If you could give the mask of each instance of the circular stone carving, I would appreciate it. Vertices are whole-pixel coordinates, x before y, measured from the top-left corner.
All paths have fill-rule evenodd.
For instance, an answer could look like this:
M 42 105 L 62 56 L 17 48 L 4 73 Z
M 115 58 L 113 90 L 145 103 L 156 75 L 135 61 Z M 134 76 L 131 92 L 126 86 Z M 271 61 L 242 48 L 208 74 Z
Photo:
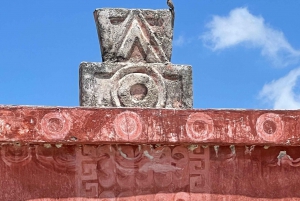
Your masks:
M 128 107 L 152 107 L 161 108 L 165 107 L 166 101 L 166 90 L 165 84 L 163 78 L 159 72 L 155 68 L 147 66 L 128 66 L 118 70 L 114 75 L 112 79 L 113 86 L 111 90 L 111 94 L 113 102 L 118 108 L 123 106 Z
M 52 118 L 48 120 L 48 127 L 49 131 L 54 132 L 58 132 L 62 130 L 63 128 L 63 123 L 61 119 L 56 118 Z
M 118 93 L 119 99 L 122 104 L 127 107 L 153 107 L 157 104 L 158 98 L 158 91 L 155 83 L 151 77 L 145 74 L 137 73 L 133 73 L 123 77 L 119 82 L 119 86 Z
M 67 135 L 69 131 L 71 126 L 71 122 L 69 117 L 67 114 L 55 113 L 49 113 L 45 115 L 41 121 L 41 126 L 46 138 L 51 139 L 63 139 Z
M 142 131 L 142 123 L 138 114 L 131 112 L 127 111 L 120 114 L 115 118 L 114 123 L 114 127 L 115 131 L 118 136 L 119 137 L 124 140 L 132 140 L 136 139 L 141 135 Z
M 186 132 L 190 139 L 195 140 L 205 140 L 209 138 L 213 133 L 214 129 L 213 122 L 212 118 L 208 115 L 203 113 L 193 113 L 195 114 L 191 114 L 187 120 L 186 127 Z
M 7 146 L 2 146 L 1 151 L 1 156 L 6 165 L 11 166 L 23 166 L 27 164 L 31 161 L 32 157 L 31 151 L 30 147 L 26 146 L 20 146 L 20 147 L 5 145 Z
M 262 115 L 257 119 L 256 126 L 256 130 L 259 136 L 265 140 L 268 141 L 275 141 L 281 137 L 283 129 L 282 122 L 282 121 L 279 115 L 277 114 L 271 113 L 267 113 Z

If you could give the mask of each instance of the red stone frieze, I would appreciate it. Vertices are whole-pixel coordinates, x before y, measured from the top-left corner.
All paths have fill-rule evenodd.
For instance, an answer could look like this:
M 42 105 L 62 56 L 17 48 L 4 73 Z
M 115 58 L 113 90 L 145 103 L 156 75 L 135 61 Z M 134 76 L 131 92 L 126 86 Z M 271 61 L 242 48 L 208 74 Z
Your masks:
M 22 107 L 2 106 L 0 109 L 0 142 L 5 143 L 15 142 L 16 143 L 27 143 L 31 144 L 44 143 L 73 144 L 111 144 L 120 143 L 143 144 L 187 144 L 220 145 L 257 145 L 296 146 L 300 145 L 300 111 L 272 110 L 185 110 L 163 109 L 119 108 L 89 108 L 79 107 L 75 108 L 27 107 Z
M 300 200 L 298 188 L 300 181 L 298 174 L 300 170 L 299 125 L 299 111 L 232 110 L 187 110 L 124 108 L 75 108 L 8 106 L 1 106 L 0 111 L 0 190 L 0 200 L 25 200 L 46 201 L 63 200 L 68 201 L 103 200 L 169 200 L 173 201 L 224 200 Z
M 300 200 L 300 194 L 298 187 L 300 183 L 298 174 L 300 170 L 300 147 L 271 147 L 267 149 L 261 146 L 256 146 L 249 149 L 242 146 L 236 146 L 234 153 L 229 146 L 220 146 L 217 153 L 213 146 L 197 146 L 192 149 L 181 145 L 177 146 L 123 145 L 64 145 L 60 146 L 50 145 L 29 145 L 25 146 L 11 145 L 1 145 L 0 170 L 1 181 L 0 186 L 1 191 L 0 200 L 33 200 L 38 201 L 63 200 L 67 201 L 92 200 L 106 201 L 111 200 L 135 200 L 139 201 L 150 200 L 190 201 L 211 200 Z

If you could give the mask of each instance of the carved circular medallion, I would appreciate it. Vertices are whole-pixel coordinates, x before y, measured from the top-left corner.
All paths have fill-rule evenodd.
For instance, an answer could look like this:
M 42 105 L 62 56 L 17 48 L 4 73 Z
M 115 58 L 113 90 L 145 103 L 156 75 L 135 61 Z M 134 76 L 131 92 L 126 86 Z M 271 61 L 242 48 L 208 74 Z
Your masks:
M 132 140 L 136 139 L 141 135 L 142 131 L 142 123 L 138 114 L 131 112 L 127 111 L 120 114 L 115 118 L 114 123 L 114 127 L 115 131 L 118 136 L 119 137 L 124 140 Z
M 70 129 L 71 125 L 70 117 L 66 114 L 58 113 L 52 112 L 54 113 L 49 113 L 45 115 L 41 121 L 41 126 L 44 134 L 46 138 L 51 139 L 63 139 L 68 133 Z
M 212 118 L 208 115 L 203 113 L 193 113 L 195 114 L 191 114 L 187 120 L 186 127 L 186 132 L 190 139 L 195 140 L 205 140 L 209 138 L 213 133 L 214 129 L 213 122 Z
M 142 66 L 129 66 L 120 69 L 116 72 L 112 78 L 113 88 L 112 86 L 111 93 L 112 99 L 114 104 L 119 107 L 152 107 L 161 108 L 165 107 L 166 101 L 166 93 L 165 84 L 161 75 L 156 69 L 152 67 Z
M 153 107 L 157 104 L 158 98 L 158 91 L 157 87 L 155 83 L 151 77 L 145 74 L 137 73 L 133 73 L 125 76 L 119 81 L 119 85 L 118 94 L 119 99 L 122 104 L 123 105 L 127 107 Z
M 281 137 L 283 129 L 282 122 L 282 121 L 279 115 L 277 114 L 271 113 L 267 113 L 262 115 L 257 119 L 256 126 L 256 130 L 259 136 L 265 140 L 268 141 L 275 141 Z

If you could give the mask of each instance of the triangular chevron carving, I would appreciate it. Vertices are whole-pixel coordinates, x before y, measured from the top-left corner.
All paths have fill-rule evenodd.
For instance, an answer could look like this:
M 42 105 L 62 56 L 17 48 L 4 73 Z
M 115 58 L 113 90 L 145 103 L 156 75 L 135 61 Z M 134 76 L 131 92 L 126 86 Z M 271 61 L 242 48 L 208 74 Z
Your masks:
M 102 57 L 104 61 L 119 62 L 134 62 L 157 63 L 169 62 L 171 57 L 173 32 L 172 23 L 172 16 L 169 10 L 137 10 L 115 9 L 100 9 L 95 11 L 95 18 L 98 29 L 99 38 L 101 46 Z

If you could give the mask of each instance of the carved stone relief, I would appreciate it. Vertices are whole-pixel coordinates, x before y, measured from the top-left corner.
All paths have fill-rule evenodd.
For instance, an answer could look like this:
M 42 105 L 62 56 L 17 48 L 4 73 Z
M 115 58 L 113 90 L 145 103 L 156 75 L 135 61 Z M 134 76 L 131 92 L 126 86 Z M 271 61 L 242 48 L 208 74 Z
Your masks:
M 173 27 L 174 16 L 170 10 L 152 10 L 130 9 L 97 9 L 94 13 L 94 17 L 96 22 L 101 50 L 103 63 L 95 63 L 85 62 L 80 65 L 80 106 L 105 107 L 132 107 L 155 108 L 192 108 L 193 103 L 192 86 L 192 77 L 191 66 L 183 65 L 174 65 L 170 63 L 171 59 L 173 32 Z
M 59 139 L 63 138 L 67 135 L 70 130 L 71 124 L 70 117 L 67 115 L 69 114 L 55 113 L 48 113 L 42 118 L 41 122 L 42 132 L 46 138 L 51 139 Z
M 191 67 L 189 66 L 167 64 L 145 64 L 141 63 L 137 64 L 129 63 L 82 63 L 80 66 L 80 104 L 83 106 L 108 107 L 133 107 L 156 108 L 192 108 L 193 102 L 191 81 L 192 77 Z
M 128 61 L 136 63 L 138 62 L 155 63 L 162 63 L 169 62 L 171 57 L 173 33 L 172 20 L 172 15 L 170 11 L 166 10 L 147 10 L 133 9 L 135 10 L 127 9 L 97 9 L 94 13 L 96 23 L 100 42 L 103 61 L 116 62 L 121 62 Z
M 53 145 L 19 146 L 15 145 L 5 145 L 1 147 L 0 174 L 1 178 L 9 183 L 10 188 L 6 188 L 6 182 L 0 182 L 1 191 L 0 200 L 35 200 L 42 201 L 46 197 L 50 200 L 62 199 L 67 196 L 69 200 L 85 199 L 86 198 L 102 200 L 211 200 L 223 198 L 237 200 L 248 200 L 261 198 L 270 199 L 279 198 L 283 200 L 290 198 L 300 198 L 300 194 L 296 187 L 300 185 L 300 181 L 297 176 L 300 170 L 300 156 L 298 147 L 271 147 L 267 149 L 261 146 L 252 147 L 251 150 L 238 145 L 233 153 L 231 146 L 220 146 L 217 155 L 213 146 L 182 146 L 120 145 L 96 145 L 70 146 L 64 145 L 60 147 Z M 12 186 L 15 193 L 8 193 Z M 17 179 L 18 183 L 11 183 Z
M 248 145 L 249 151 L 251 145 L 259 145 L 296 146 L 300 145 L 300 130 L 299 111 L 288 112 L 282 111 L 242 111 L 228 110 L 220 112 L 219 110 L 171 110 L 159 109 L 155 110 L 132 108 L 62 108 L 57 109 L 49 108 L 40 108 L 6 107 L 0 109 L 0 141 L 4 142 L 32 144 L 41 143 L 75 144 L 94 143 L 127 143 L 160 144 L 196 143 L 214 145 L 219 144 L 234 145 Z
M 282 120 L 278 114 L 271 113 L 267 113 L 262 115 L 258 118 L 256 125 L 256 129 L 259 136 L 263 139 L 267 141 L 276 141 L 280 139 L 283 133 L 283 131 Z

